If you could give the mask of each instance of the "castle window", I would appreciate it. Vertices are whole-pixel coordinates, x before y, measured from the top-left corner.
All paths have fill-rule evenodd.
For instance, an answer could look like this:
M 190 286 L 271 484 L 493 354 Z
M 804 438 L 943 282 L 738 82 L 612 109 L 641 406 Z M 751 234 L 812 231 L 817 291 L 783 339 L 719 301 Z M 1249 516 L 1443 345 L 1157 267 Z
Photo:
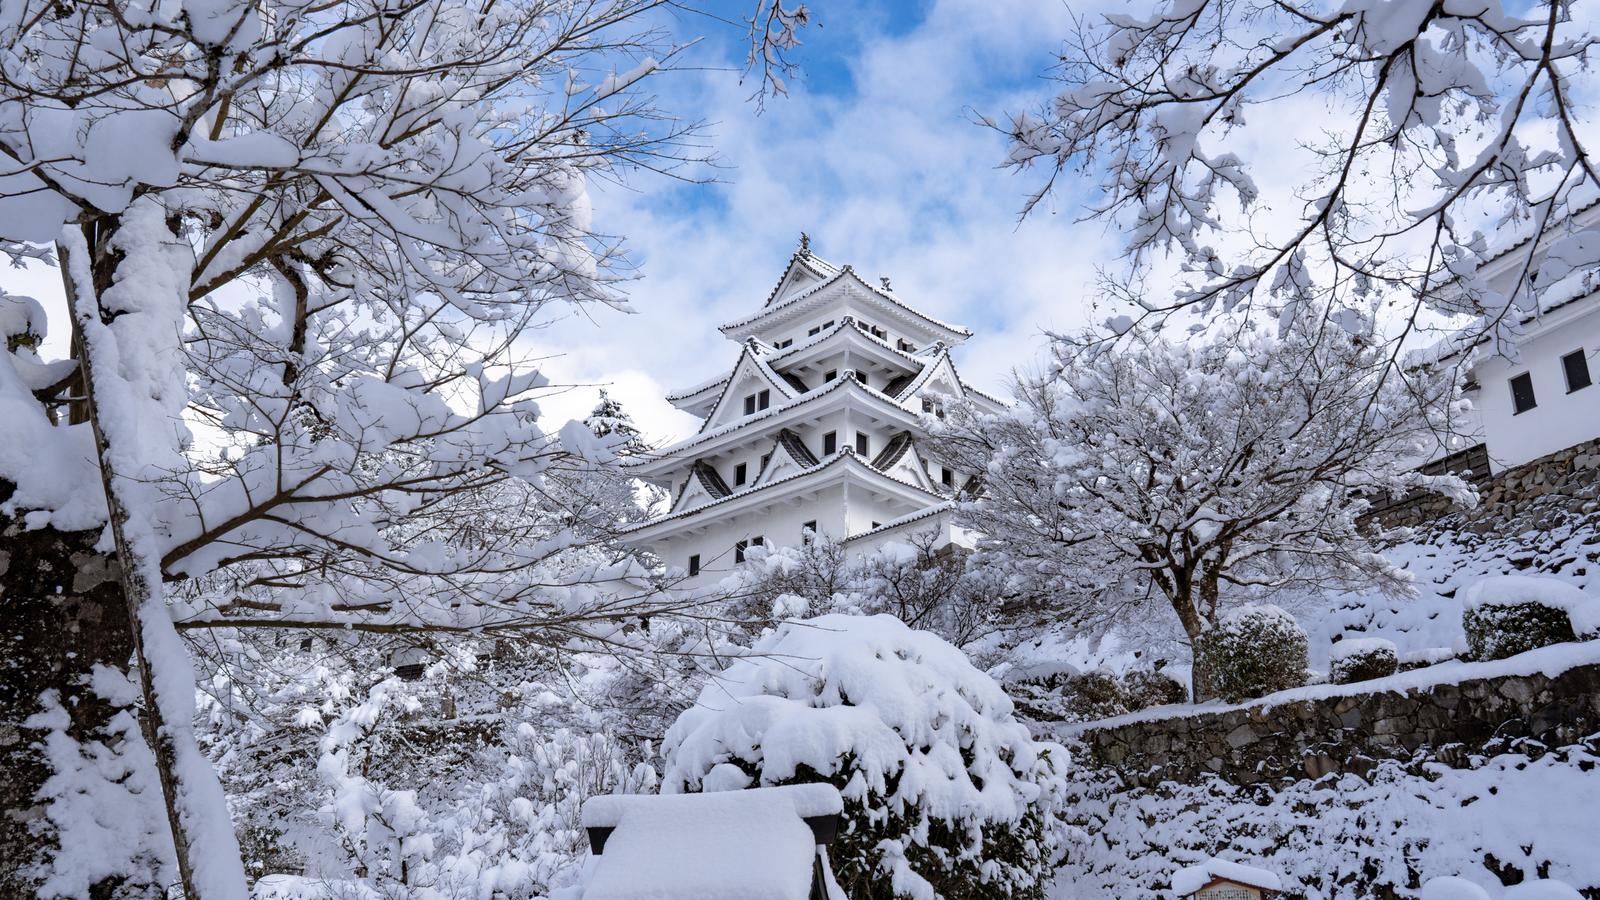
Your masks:
M 736 542 L 734 549 L 734 563 L 744 563 L 746 551 L 749 545 L 746 540 L 740 540 Z
M 948 467 L 941 467 L 941 484 L 947 487 L 953 487 L 954 481 L 954 474 Z
M 1524 373 L 1510 379 L 1514 411 L 1514 414 L 1521 414 L 1536 407 L 1537 403 L 1530 373 Z
M 761 390 L 757 396 L 757 409 L 762 410 L 769 408 L 770 404 L 770 390 Z
M 821 326 L 817 326 L 812 328 L 808 330 L 808 336 L 815 336 L 819 334 L 822 330 Z
M 1592 382 L 1584 351 L 1580 349 L 1563 357 L 1562 363 L 1568 387 L 1568 393 L 1590 386 Z
M 831 382 L 837 378 L 837 370 L 830 370 L 824 374 L 824 382 Z
M 856 432 L 855 449 L 856 453 L 864 457 L 868 456 L 870 444 L 868 435 L 863 432 Z
M 735 466 L 734 475 L 735 485 L 742 485 L 746 483 L 747 477 L 747 464 L 740 463 Z
M 817 532 L 817 522 L 814 520 L 803 523 L 802 528 L 802 543 L 809 545 L 814 538 Z
M 745 397 L 743 403 L 744 415 L 752 415 L 756 410 L 756 395 L 752 394 Z
M 774 348 L 779 350 L 788 348 L 793 345 L 794 339 L 790 338 L 775 343 Z
M 899 339 L 896 345 L 898 350 L 909 353 L 911 352 L 915 352 L 916 348 L 914 344 L 904 339 Z
M 935 406 L 932 400 L 924 397 L 921 402 L 922 413 L 933 413 Z
M 823 456 L 833 455 L 837 450 L 837 433 L 832 431 L 823 435 Z
M 699 554 L 692 554 L 688 560 L 688 573 L 691 577 L 699 575 L 700 570 L 701 559 Z

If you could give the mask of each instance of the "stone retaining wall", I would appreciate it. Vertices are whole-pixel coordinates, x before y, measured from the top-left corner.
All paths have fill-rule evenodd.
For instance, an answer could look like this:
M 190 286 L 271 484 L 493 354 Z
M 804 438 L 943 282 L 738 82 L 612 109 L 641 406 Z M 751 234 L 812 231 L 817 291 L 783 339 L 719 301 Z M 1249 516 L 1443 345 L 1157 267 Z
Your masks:
M 1600 439 L 1577 445 L 1504 471 L 1490 478 L 1476 479 L 1480 492 L 1480 505 L 1475 509 L 1466 511 L 1454 507 L 1447 499 L 1434 495 L 1414 496 L 1379 509 L 1374 516 L 1388 526 L 1417 526 L 1434 524 L 1444 517 L 1460 520 L 1450 523 L 1451 527 L 1481 534 L 1496 533 L 1509 524 L 1555 516 L 1584 515 L 1600 512 Z
M 1476 752 L 1495 739 L 1532 737 L 1554 747 L 1572 743 L 1600 730 L 1600 662 L 1572 667 L 1557 674 L 1501 675 L 1412 688 L 1274 703 L 1269 697 L 1261 703 L 1214 712 L 1138 720 L 1106 727 L 1089 725 L 1075 735 L 1085 746 L 1093 764 L 1114 769 L 1133 786 L 1151 786 L 1167 780 L 1193 784 L 1210 772 L 1239 785 L 1318 777 L 1335 771 L 1364 775 L 1382 758 L 1410 759 L 1417 750 L 1431 747 L 1442 761 L 1450 763 L 1452 754 Z

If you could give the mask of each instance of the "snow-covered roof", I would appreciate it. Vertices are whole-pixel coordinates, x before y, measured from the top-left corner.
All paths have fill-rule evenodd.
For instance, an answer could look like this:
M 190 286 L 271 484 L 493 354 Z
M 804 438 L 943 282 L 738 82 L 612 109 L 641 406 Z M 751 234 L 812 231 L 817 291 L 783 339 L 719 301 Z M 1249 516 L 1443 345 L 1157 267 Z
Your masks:
M 770 491 L 780 486 L 815 476 L 847 461 L 872 478 L 881 479 L 880 483 L 924 495 L 942 503 L 945 499 L 937 493 L 895 477 L 877 469 L 858 455 L 849 447 L 844 447 L 818 464 L 787 476 L 747 487 L 697 506 L 664 515 L 626 529 L 621 533 L 629 534 L 646 530 L 665 522 L 683 519 L 732 502 Z
M 1172 890 L 1181 897 L 1194 894 L 1218 880 L 1225 880 L 1266 890 L 1281 891 L 1282 885 L 1279 876 L 1267 870 L 1235 862 L 1214 858 L 1209 858 L 1197 864 L 1179 869 L 1172 877 Z
M 671 446 L 624 461 L 621 465 L 626 469 L 639 470 L 655 467 L 666 461 L 688 462 L 684 457 L 685 451 L 693 450 L 725 436 L 745 430 L 750 426 L 771 420 L 785 413 L 818 401 L 850 386 L 864 394 L 866 398 L 898 411 L 903 415 L 915 417 L 895 399 L 853 378 L 840 377 L 834 381 L 780 404 L 694 436 Z
M 813 883 L 817 840 L 805 818 L 836 815 L 843 810 L 839 790 L 824 783 L 695 794 L 607 796 L 590 798 L 582 808 L 584 827 L 612 829 L 581 892 L 582 900 L 661 900 L 669 897 L 702 900 L 744 900 L 756 897 L 772 900 L 808 900 Z
M 954 510 L 956 505 L 953 501 L 946 501 L 896 518 L 865 531 L 843 538 L 839 543 L 847 543 L 878 535 L 946 513 Z
M 877 298 L 908 316 L 922 321 L 936 330 L 947 332 L 954 338 L 964 338 L 970 336 L 972 332 L 966 328 L 934 318 L 899 299 L 892 291 L 873 285 L 855 273 L 851 266 L 847 265 L 837 270 L 834 274 L 817 283 L 775 302 L 770 303 L 755 313 L 723 324 L 718 329 L 725 333 L 736 331 L 767 319 L 777 317 L 780 313 L 790 310 L 834 284 L 848 278 L 866 290 L 869 296 Z

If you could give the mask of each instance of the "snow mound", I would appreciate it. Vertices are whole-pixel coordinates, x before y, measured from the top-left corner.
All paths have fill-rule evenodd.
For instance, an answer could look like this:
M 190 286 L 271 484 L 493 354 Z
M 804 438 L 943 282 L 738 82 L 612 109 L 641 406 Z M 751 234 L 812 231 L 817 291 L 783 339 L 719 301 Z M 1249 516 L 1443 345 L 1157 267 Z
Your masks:
M 692 897 L 708 900 L 743 900 L 754 896 L 779 900 L 807 900 L 812 880 L 815 839 L 803 817 L 839 813 L 843 806 L 839 792 L 829 785 L 813 784 L 695 795 L 624 795 L 591 798 L 582 808 L 585 827 L 614 827 L 581 895 L 586 900 L 647 900 Z
M 1491 900 L 1490 896 L 1482 887 L 1467 879 L 1455 876 L 1446 876 L 1429 880 L 1422 888 L 1420 900 Z
M 1055 839 L 1046 824 L 1064 792 L 1065 748 L 1034 741 L 1004 691 L 957 648 L 932 633 L 913 630 L 895 617 L 832 614 L 781 624 L 703 690 L 696 705 L 683 713 L 666 735 L 663 792 L 692 792 L 740 784 L 735 768 L 757 786 L 824 780 L 838 786 L 845 802 L 844 831 L 857 835 L 850 848 L 833 847 L 834 872 L 849 893 L 888 881 L 899 896 L 933 897 L 933 881 L 987 891 L 970 896 L 998 896 L 1037 882 L 1053 859 Z
M 1501 575 L 1478 579 L 1460 592 L 1463 608 L 1469 611 L 1485 606 L 1509 606 L 1532 604 L 1571 612 L 1579 607 L 1596 602 L 1581 590 L 1567 582 L 1549 577 L 1514 575 Z
M 1330 661 L 1336 662 L 1350 658 L 1364 656 L 1377 653 L 1390 652 L 1398 656 L 1394 642 L 1381 638 L 1347 638 L 1333 645 L 1330 651 Z
M 1181 897 L 1196 893 L 1214 880 L 1221 878 L 1273 891 L 1282 890 L 1280 878 L 1268 870 L 1217 858 L 1209 858 L 1197 864 L 1185 867 L 1174 873 L 1172 880 L 1173 891 Z
M 1582 896 L 1573 886 L 1561 881 L 1544 879 L 1522 882 L 1508 889 L 1503 896 L 1505 900 L 1582 900 Z

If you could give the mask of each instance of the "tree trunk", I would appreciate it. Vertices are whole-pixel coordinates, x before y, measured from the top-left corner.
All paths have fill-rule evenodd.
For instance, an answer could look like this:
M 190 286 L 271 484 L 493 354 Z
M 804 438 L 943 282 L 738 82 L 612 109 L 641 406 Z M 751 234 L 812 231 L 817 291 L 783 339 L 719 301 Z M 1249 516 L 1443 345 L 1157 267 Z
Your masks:
M 135 548 L 128 531 L 133 516 L 123 493 L 131 475 L 115 471 L 116 452 L 98 400 L 96 344 L 87 336 L 90 328 L 110 323 L 99 301 L 117 280 L 122 254 L 112 247 L 118 220 L 112 218 L 82 226 L 83 240 L 78 246 L 59 241 L 57 247 L 74 324 L 75 351 L 81 368 L 87 419 L 93 433 L 126 618 L 124 626 L 134 658 L 142 701 L 141 725 L 158 776 L 183 893 L 190 900 L 220 900 L 247 895 L 239 850 L 221 791 L 208 762 L 201 755 L 192 733 L 193 678 L 187 658 L 172 658 L 183 653 L 167 611 L 156 565 L 150 561 L 151 547 Z M 75 262 L 88 271 L 89 284 L 72 274 L 77 252 L 89 257 Z M 154 655 L 146 649 L 152 637 L 161 641 Z M 155 666 L 162 665 L 165 678 L 156 675 Z M 186 697 L 174 697 L 174 691 L 187 691 Z M 126 426 L 117 438 L 128 438 Z
M 71 738 L 86 757 L 99 757 L 96 772 L 113 778 L 114 761 L 125 756 L 129 739 L 125 727 L 137 710 L 95 692 L 90 678 L 97 666 L 127 674 L 132 649 L 127 632 L 127 615 L 115 557 L 95 550 L 101 529 L 67 532 L 46 528 L 26 530 L 18 518 L 0 517 L 0 692 L 0 804 L 6 812 L 0 822 L 0 897 L 34 896 L 50 860 L 60 851 L 60 838 L 43 791 L 55 770 L 45 740 Z M 158 851 L 149 843 L 126 860 L 107 859 L 114 846 L 88 848 L 103 872 L 115 872 L 87 885 L 91 897 L 163 897 Z M 0 480 L 0 504 L 11 497 L 15 486 Z M 125 829 L 138 827 L 136 822 L 109 823 Z

